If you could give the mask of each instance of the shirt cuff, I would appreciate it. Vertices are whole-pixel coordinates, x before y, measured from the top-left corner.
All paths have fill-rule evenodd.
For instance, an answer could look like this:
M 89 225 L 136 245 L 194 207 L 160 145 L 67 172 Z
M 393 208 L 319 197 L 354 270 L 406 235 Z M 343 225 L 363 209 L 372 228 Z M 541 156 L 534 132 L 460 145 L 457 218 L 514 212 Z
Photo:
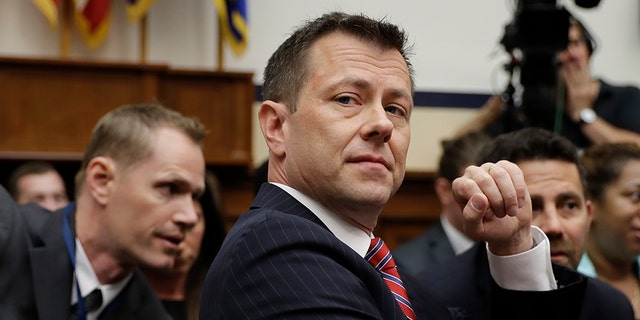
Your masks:
M 506 256 L 498 256 L 491 253 L 487 245 L 487 251 L 491 275 L 495 282 L 501 287 L 508 290 L 527 291 L 547 291 L 557 289 L 557 285 L 551 264 L 549 241 L 543 231 L 536 226 L 531 226 L 531 232 L 534 244 L 533 248 L 527 251 L 518 254 Z

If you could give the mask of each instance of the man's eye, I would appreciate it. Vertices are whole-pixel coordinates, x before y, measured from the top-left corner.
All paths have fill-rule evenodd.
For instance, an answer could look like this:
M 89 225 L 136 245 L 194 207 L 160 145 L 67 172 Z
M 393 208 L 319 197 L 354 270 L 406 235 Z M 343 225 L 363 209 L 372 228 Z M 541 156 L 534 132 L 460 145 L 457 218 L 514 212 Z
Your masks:
M 389 113 L 399 115 L 403 115 L 405 114 L 403 109 L 396 106 L 387 106 L 389 107 L 385 107 L 385 111 Z
M 579 208 L 579 207 L 578 203 L 574 202 L 569 202 L 565 203 L 565 208 L 570 209 L 568 210 L 573 210 Z
M 353 98 L 348 96 L 341 96 L 336 99 L 339 103 L 344 104 L 349 104 L 353 102 Z
M 166 184 L 159 187 L 160 191 L 166 195 L 172 195 L 176 193 L 177 193 L 178 189 L 177 186 L 176 186 L 172 184 Z

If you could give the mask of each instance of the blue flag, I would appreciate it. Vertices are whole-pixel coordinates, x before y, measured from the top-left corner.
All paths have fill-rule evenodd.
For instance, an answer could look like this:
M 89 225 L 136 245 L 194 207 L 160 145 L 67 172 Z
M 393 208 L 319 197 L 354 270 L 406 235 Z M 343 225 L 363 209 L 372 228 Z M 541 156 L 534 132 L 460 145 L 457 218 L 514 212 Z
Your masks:
M 248 27 L 247 23 L 248 19 L 247 12 L 247 4 L 245 0 L 213 0 L 218 10 L 218 14 L 220 21 L 220 26 L 222 35 L 229 44 L 235 56 L 241 56 L 244 52 L 246 48 L 248 40 Z

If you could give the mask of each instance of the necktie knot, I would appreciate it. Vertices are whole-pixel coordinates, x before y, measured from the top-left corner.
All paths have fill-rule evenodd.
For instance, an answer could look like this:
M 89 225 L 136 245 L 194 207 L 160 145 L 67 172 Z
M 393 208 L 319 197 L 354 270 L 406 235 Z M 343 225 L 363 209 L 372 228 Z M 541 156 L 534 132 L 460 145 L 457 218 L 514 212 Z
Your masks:
M 95 311 L 99 309 L 102 304 L 103 300 L 102 294 L 100 289 L 97 288 L 90 293 L 90 294 L 85 297 L 84 298 L 84 302 L 87 313 Z
M 412 308 L 405 289 L 390 251 L 381 238 L 377 237 L 371 240 L 370 246 L 365 258 L 381 275 L 387 286 L 388 286 L 395 298 L 407 318 L 412 320 L 416 318 L 415 314 Z
M 100 289 L 96 287 L 91 293 L 84 297 L 82 299 L 86 314 L 97 310 L 101 307 L 103 300 L 102 294 Z M 79 319 L 78 312 L 78 303 L 72 305 L 71 310 L 70 319 Z

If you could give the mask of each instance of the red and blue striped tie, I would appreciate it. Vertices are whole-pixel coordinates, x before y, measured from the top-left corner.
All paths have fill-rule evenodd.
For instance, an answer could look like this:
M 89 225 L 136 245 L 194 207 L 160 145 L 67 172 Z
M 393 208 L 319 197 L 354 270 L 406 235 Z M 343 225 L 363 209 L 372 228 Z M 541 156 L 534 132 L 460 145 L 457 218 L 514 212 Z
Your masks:
M 365 257 L 374 267 L 377 271 L 381 273 L 382 277 L 394 296 L 402 310 L 408 319 L 414 320 L 416 317 L 409 300 L 405 289 L 401 280 L 394 261 L 390 251 L 381 238 L 377 237 L 372 239 L 369 249 Z

